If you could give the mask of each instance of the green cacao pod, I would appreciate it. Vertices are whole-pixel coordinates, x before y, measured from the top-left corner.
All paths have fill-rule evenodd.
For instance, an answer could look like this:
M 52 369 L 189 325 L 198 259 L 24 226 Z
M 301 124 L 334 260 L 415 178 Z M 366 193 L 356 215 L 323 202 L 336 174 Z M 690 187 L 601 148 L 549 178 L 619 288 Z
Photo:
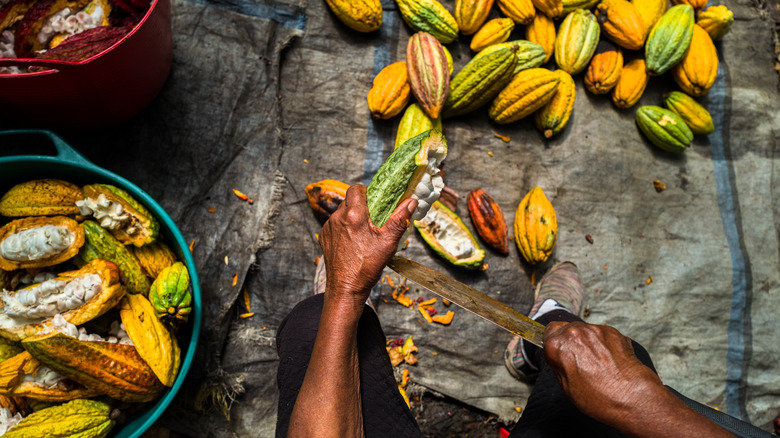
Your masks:
M 733 22 L 733 13 L 725 6 L 719 5 L 721 6 L 712 6 L 703 11 L 698 14 L 696 23 L 700 26 L 708 33 L 712 40 L 716 41 L 722 39 L 729 31 Z
M 150 290 L 149 296 L 149 300 L 158 318 L 162 321 L 173 325 L 177 322 L 186 322 L 192 309 L 192 296 L 189 288 L 190 284 L 190 280 L 187 268 L 181 262 L 177 262 L 172 265 L 161 272 L 155 280 Z
M 499 8 L 504 14 L 518 24 L 529 24 L 534 18 L 536 14 L 536 10 L 532 1 L 533 0 L 497 0 Z
M 598 45 L 599 40 L 600 28 L 596 18 L 589 10 L 578 9 L 566 16 L 560 26 L 556 37 L 554 53 L 557 65 L 563 70 L 572 75 L 579 73 L 586 68 Z
M 645 49 L 647 69 L 651 75 L 660 75 L 675 66 L 683 57 L 689 49 L 693 35 L 694 17 L 694 9 L 689 5 L 675 5 L 664 14 L 651 31 L 648 37 Z
M 20 353 L 24 351 L 21 345 L 18 341 L 13 341 L 0 336 L 0 363 L 1 363 L 10 358 L 15 356 Z
M 672 76 L 683 91 L 697 97 L 706 94 L 713 85 L 717 77 L 718 63 L 719 63 L 716 48 L 707 32 L 698 25 L 694 25 L 690 48 L 679 63 L 672 70 Z
M 584 81 L 587 90 L 594 94 L 606 94 L 616 85 L 621 75 L 623 67 L 623 59 L 622 50 L 613 43 L 607 40 L 602 40 L 599 43 L 596 53 L 592 58 L 585 76 Z
M 478 53 L 474 58 L 482 57 L 499 50 L 503 48 L 516 49 L 515 55 L 518 60 L 513 75 L 519 73 L 520 71 L 541 66 L 545 62 L 546 56 L 545 50 L 538 44 L 523 40 L 516 40 L 514 41 L 491 45 Z
M 416 136 L 432 129 L 442 133 L 442 127 L 441 118 L 431 119 L 422 109 L 417 103 L 413 103 L 407 108 L 402 117 L 398 127 L 395 141 L 394 150 L 406 141 Z
M 127 192 L 117 187 L 106 184 L 91 184 L 83 187 L 84 200 L 77 202 L 81 212 L 85 216 L 90 215 L 105 228 L 109 229 L 112 235 L 124 244 L 132 244 L 138 247 L 155 241 L 159 230 L 159 223 L 150 212 Z
M 53 266 L 72 258 L 85 243 L 84 230 L 78 222 L 68 217 L 61 216 L 51 217 L 28 217 L 11 221 L 0 229 L 0 269 L 8 271 L 19 269 L 39 268 Z
M 553 251 L 557 238 L 557 217 L 553 207 L 541 188 L 535 186 L 520 202 L 516 211 L 514 222 L 514 234 L 516 245 L 527 262 L 533 265 L 546 261 Z
M 176 262 L 177 258 L 173 252 L 168 246 L 158 240 L 157 242 L 134 249 L 133 253 L 136 257 L 143 271 L 151 278 L 156 278 L 162 270 Z
M 639 49 L 643 46 L 645 37 L 645 24 L 639 12 L 633 4 L 625 0 L 602 0 L 596 8 L 595 14 L 603 32 L 610 39 L 620 46 L 630 50 L 635 50 Z
M 519 49 L 514 46 L 510 47 L 503 47 L 482 56 L 478 53 L 452 80 L 449 94 L 443 110 L 443 118 L 466 114 L 484 105 L 499 93 L 511 80 L 518 62 L 515 54 Z
M 505 42 L 514 28 L 515 24 L 513 20 L 509 18 L 496 18 L 486 23 L 472 38 L 470 45 L 471 50 L 477 52 L 495 44 L 499 44 Z
M 55 179 L 40 179 L 17 184 L 4 194 L 0 201 L 0 214 L 9 217 L 18 217 L 52 215 L 76 215 L 80 212 L 75 202 L 84 198 L 80 187 L 67 181 Z
M 486 254 L 473 235 L 461 220 L 459 216 L 437 200 L 423 219 L 414 221 L 415 226 L 425 241 L 435 252 L 454 265 L 472 269 L 480 268 Z
M 529 115 L 543 106 L 553 98 L 560 80 L 560 76 L 544 68 L 535 68 L 522 71 L 513 77 L 511 82 L 498 94 L 489 110 L 489 117 L 497 123 L 503 124 L 513 122 Z
M 442 4 L 436 0 L 396 0 L 403 19 L 413 30 L 426 32 L 431 34 L 443 44 L 447 44 L 455 40 L 457 37 L 459 29 L 456 20 Z
M 547 139 L 563 130 L 569 120 L 573 110 L 576 93 L 575 83 L 573 78 L 569 74 L 562 70 L 556 70 L 554 73 L 560 78 L 555 93 L 550 101 L 535 113 L 535 126 L 542 132 Z
M 462 34 L 466 35 L 470 35 L 478 31 L 485 22 L 488 16 L 494 0 L 455 0 L 454 17 Z
M 434 119 L 438 118 L 449 91 L 450 76 L 448 69 L 446 55 L 440 42 L 430 34 L 426 32 L 417 32 L 408 40 L 406 55 L 407 59 L 406 63 L 409 81 L 413 93 L 419 104 L 428 115 Z
M 382 6 L 380 0 L 326 0 L 327 5 L 340 21 L 352 29 L 361 32 L 370 32 L 380 29 L 382 22 Z
M 3 435 L 6 438 L 32 438 L 36 437 L 59 438 L 101 438 L 106 437 L 116 423 L 110 417 L 112 408 L 106 403 L 94 400 L 78 399 L 63 404 L 49 407 L 35 412 L 29 415 Z
M 542 47 L 545 52 L 545 56 L 543 64 L 548 62 L 552 56 L 554 52 L 556 33 L 555 25 L 552 19 L 543 14 L 539 14 L 534 17 L 533 22 L 528 25 L 525 30 L 526 39 L 530 42 L 535 43 Z
M 141 267 L 135 255 L 96 222 L 87 220 L 83 223 L 86 239 L 85 243 L 74 260 L 77 265 L 82 266 L 96 259 L 103 259 L 113 262 L 119 267 L 120 279 L 130 293 L 138 293 L 147 295 L 150 286 L 150 282 Z
M 663 96 L 666 107 L 682 118 L 693 133 L 705 135 L 714 132 L 714 126 L 712 118 L 709 112 L 700 104 L 691 97 L 682 92 L 674 91 Z
M 672 111 L 656 106 L 643 106 L 638 109 L 636 115 L 636 122 L 640 129 L 654 145 L 669 152 L 680 153 L 684 151 L 690 144 L 693 139 L 693 134 L 682 118 Z

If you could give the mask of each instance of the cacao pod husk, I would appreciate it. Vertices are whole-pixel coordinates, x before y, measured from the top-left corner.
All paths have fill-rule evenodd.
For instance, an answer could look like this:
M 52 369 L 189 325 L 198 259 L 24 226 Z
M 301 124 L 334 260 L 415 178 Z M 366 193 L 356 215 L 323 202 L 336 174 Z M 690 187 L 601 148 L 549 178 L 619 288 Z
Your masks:
M 106 437 L 116 422 L 110 418 L 112 408 L 104 402 L 84 399 L 77 399 L 64 404 L 52 406 L 35 412 L 29 415 L 3 435 L 6 438 L 29 438 L 33 437 L 64 438 L 74 437 L 85 438 L 99 438 Z
M 32 7 L 36 0 L 11 0 L 1 7 L 0 8 L 0 31 L 9 29 L 18 22 L 23 19 L 28 10 Z
M 698 25 L 694 25 L 690 48 L 682 59 L 672 70 L 672 75 L 678 85 L 682 90 L 691 95 L 699 97 L 707 93 L 714 83 L 717 76 L 718 64 L 718 58 L 716 49 L 714 44 L 707 32 Z
M 675 66 L 684 56 L 689 49 L 693 33 L 694 19 L 694 9 L 689 5 L 676 5 L 669 9 L 654 26 L 649 35 L 645 46 L 646 64 L 648 72 L 652 75 L 660 75 Z
M 4 194 L 0 201 L 0 214 L 9 217 L 43 216 L 60 215 L 75 215 L 80 214 L 75 202 L 84 198 L 80 187 L 67 181 L 55 179 L 40 179 L 17 184 Z
M 314 212 L 315 216 L 323 223 L 336 211 L 345 198 L 349 185 L 340 181 L 327 179 L 306 186 L 305 191 L 310 206 Z
M 372 87 L 367 95 L 368 107 L 374 119 L 389 119 L 400 113 L 411 99 L 411 88 L 409 84 L 407 72 L 407 66 L 405 62 L 397 62 L 387 66 L 380 71 L 374 79 Z
M 625 109 L 634 106 L 639 100 L 643 94 L 649 80 L 649 75 L 646 69 L 645 61 L 642 59 L 635 59 L 624 65 L 617 83 L 612 90 L 611 98 L 613 102 L 617 107 Z
M 24 17 L 17 23 L 16 27 L 14 43 L 14 51 L 19 58 L 31 58 L 40 52 L 48 48 L 48 41 L 42 41 L 39 37 L 41 30 L 48 21 L 50 16 L 68 7 L 72 12 L 86 7 L 90 0 L 39 0 L 25 13 Z
M 563 70 L 572 75 L 576 75 L 586 68 L 596 49 L 599 41 L 600 28 L 595 16 L 588 10 L 578 9 L 566 16 L 558 29 L 555 42 L 554 54 L 557 65 Z
M 534 187 L 520 202 L 516 211 L 514 222 L 514 234 L 516 245 L 527 262 L 533 265 L 546 261 L 553 251 L 557 237 L 557 219 L 555 210 L 540 187 Z
M 508 38 L 515 25 L 512 19 L 508 18 L 496 18 L 488 22 L 474 35 L 470 44 L 471 50 L 477 52 L 495 44 L 499 44 L 505 42 Z
M 396 0 L 400 12 L 403 19 L 414 31 L 418 31 L 430 33 L 443 44 L 449 44 L 457 38 L 459 29 L 456 20 L 442 4 L 436 0 Z
M 596 53 L 591 60 L 584 78 L 584 82 L 587 90 L 594 94 L 606 94 L 616 85 L 621 75 L 623 67 L 623 57 L 622 50 L 613 43 L 607 40 L 602 40 L 599 43 Z
M 644 24 L 644 40 L 646 40 L 650 32 L 655 25 L 661 18 L 663 16 L 667 9 L 668 0 L 631 0 L 632 3 L 641 17 Z
M 533 0 L 497 0 L 498 7 L 504 14 L 518 24 L 530 24 L 536 15 L 536 10 L 532 1 Z
M 54 402 L 61 402 L 103 395 L 100 391 L 88 389 L 79 384 L 68 379 L 62 379 L 53 386 L 43 385 L 33 379 L 25 379 L 25 376 L 38 376 L 44 369 L 39 361 L 34 358 L 30 353 L 22 349 L 20 353 L 0 364 L 0 397 L 24 398 L 31 400 Z
M 503 47 L 480 57 L 479 53 L 452 79 L 450 92 L 444 107 L 442 117 L 446 118 L 468 113 L 484 105 L 496 96 L 512 79 L 518 60 L 515 54 L 519 48 L 514 47 Z
M 408 77 L 412 92 L 419 104 L 428 115 L 434 119 L 438 118 L 449 93 L 450 83 L 450 76 L 448 71 L 446 55 L 440 42 L 430 34 L 425 32 L 417 32 L 409 39 L 406 52 Z
M 476 269 L 482 267 L 485 253 L 475 238 L 462 221 L 459 216 L 440 202 L 436 200 L 431 207 L 427 215 L 422 220 L 415 220 L 414 224 L 426 243 L 439 255 L 454 265 L 470 269 Z
M 494 0 L 456 0 L 454 8 L 454 17 L 458 25 L 460 32 L 466 35 L 470 35 L 478 31 L 486 21 Z
M 669 152 L 682 153 L 690 144 L 693 139 L 693 134 L 682 118 L 672 111 L 656 106 L 643 106 L 638 109 L 636 113 L 636 122 L 640 129 L 651 142 L 658 147 Z
M 509 251 L 508 238 L 508 231 L 505 219 L 502 211 L 497 202 L 480 188 L 470 192 L 467 196 L 467 204 L 471 219 L 477 232 L 486 243 L 503 255 L 507 255 Z
M 545 52 L 545 58 L 543 63 L 547 63 L 553 55 L 555 46 L 556 36 L 556 32 L 555 25 L 552 19 L 543 14 L 537 14 L 530 25 L 526 26 L 525 33 L 526 39 L 531 42 L 537 44 L 542 47 Z
M 489 110 L 489 117 L 497 123 L 504 124 L 518 120 L 529 115 L 549 102 L 555 94 L 560 77 L 547 69 L 539 68 L 522 70 L 512 80 L 498 95 L 493 102 Z
M 103 195 L 109 202 L 121 205 L 123 213 L 129 216 L 129 220 L 118 227 L 109 230 L 114 237 L 124 244 L 131 244 L 137 247 L 154 242 L 159 232 L 160 226 L 157 220 L 143 205 L 132 197 L 128 192 L 115 186 L 106 184 L 91 184 L 83 187 L 85 201 L 92 199 L 98 199 Z M 84 210 L 84 206 L 80 205 L 83 214 L 87 214 Z M 104 226 L 105 226 L 100 218 L 95 217 Z
M 696 23 L 706 31 L 713 41 L 717 41 L 723 38 L 729 31 L 733 22 L 733 14 L 726 6 L 720 5 L 718 6 L 712 6 L 703 11 L 698 14 Z
M 562 70 L 556 70 L 554 73 L 560 78 L 555 93 L 550 101 L 537 111 L 534 118 L 536 127 L 543 133 L 546 138 L 550 138 L 564 129 L 570 118 L 573 111 L 576 93 L 576 89 L 574 80 L 569 74 Z
M 413 103 L 407 108 L 402 117 L 398 127 L 395 141 L 394 150 L 406 141 L 416 136 L 432 129 L 442 132 L 442 127 L 441 118 L 431 119 L 422 109 L 417 103 Z M 344 184 L 343 192 L 335 207 L 344 199 L 348 185 Z M 313 205 L 311 195 L 309 198 L 310 205 Z M 329 195 L 327 191 L 324 196 L 327 200 Z M 335 210 L 334 209 L 328 213 L 328 217 Z M 333 203 L 329 203 L 326 205 L 333 205 Z
M 340 21 L 350 28 L 357 31 L 366 33 L 376 31 L 381 27 L 383 10 L 380 0 L 326 0 L 327 5 Z
M 513 75 L 519 73 L 520 71 L 541 66 L 545 61 L 546 55 L 545 51 L 540 45 L 524 40 L 517 40 L 498 44 L 492 45 L 484 49 L 477 54 L 474 59 L 485 56 L 496 51 L 506 48 L 514 50 L 517 61 Z
M 714 131 L 714 126 L 712 118 L 709 112 L 700 104 L 691 97 L 682 92 L 674 91 L 664 95 L 664 101 L 667 108 L 675 113 L 682 118 L 693 134 L 707 135 Z
M 625 0 L 602 0 L 596 8 L 595 14 L 603 32 L 610 39 L 621 47 L 631 50 L 638 50 L 643 46 L 645 35 L 645 27 L 644 22 L 639 12 L 633 4 Z
M 51 266 L 61 263 L 71 258 L 78 253 L 85 241 L 85 232 L 81 225 L 73 219 L 63 216 L 54 216 L 48 217 L 40 216 L 13 220 L 0 229 L 0 269 L 8 271 L 18 269 L 39 268 Z M 61 248 L 55 242 L 55 236 L 47 235 L 47 232 L 52 233 L 52 229 L 43 227 L 55 227 L 58 237 L 66 240 L 58 243 L 64 244 L 69 241 L 68 245 Z
M 157 242 L 134 249 L 133 253 L 138 261 L 140 266 L 146 275 L 151 278 L 156 278 L 162 270 L 170 266 L 177 261 L 176 256 L 168 246 L 158 240 Z
M 150 290 L 149 296 L 149 300 L 156 315 L 161 321 L 173 326 L 182 322 L 186 322 L 192 310 L 192 296 L 190 290 L 190 279 L 188 271 L 182 262 L 176 262 L 171 266 L 163 270 L 155 280 Z

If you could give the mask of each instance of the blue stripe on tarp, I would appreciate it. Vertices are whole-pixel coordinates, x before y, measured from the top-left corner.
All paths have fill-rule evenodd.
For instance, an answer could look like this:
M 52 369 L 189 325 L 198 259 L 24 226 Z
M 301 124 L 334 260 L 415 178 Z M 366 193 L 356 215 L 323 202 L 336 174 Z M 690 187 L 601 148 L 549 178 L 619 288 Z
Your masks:
M 727 413 L 743 420 L 748 421 L 745 405 L 745 369 L 751 352 L 752 332 L 750 321 L 749 299 L 752 294 L 752 273 L 749 262 L 749 257 L 744 246 L 741 224 L 741 216 L 730 148 L 728 111 L 730 111 L 731 96 L 727 94 L 726 84 L 728 71 L 721 60 L 716 81 L 709 93 L 709 108 L 716 130 L 709 137 L 715 176 L 720 214 L 731 257 L 732 267 L 732 297 L 728 333 L 727 372 L 725 395 Z
M 273 7 L 262 4 L 255 4 L 248 1 L 238 0 L 217 1 L 197 0 L 188 0 L 194 3 L 201 4 L 221 9 L 237 12 L 246 15 L 273 21 L 282 26 L 299 30 L 304 30 L 307 22 L 307 17 L 303 11 L 291 6 L 289 10 L 283 8 L 283 4 L 278 7 Z

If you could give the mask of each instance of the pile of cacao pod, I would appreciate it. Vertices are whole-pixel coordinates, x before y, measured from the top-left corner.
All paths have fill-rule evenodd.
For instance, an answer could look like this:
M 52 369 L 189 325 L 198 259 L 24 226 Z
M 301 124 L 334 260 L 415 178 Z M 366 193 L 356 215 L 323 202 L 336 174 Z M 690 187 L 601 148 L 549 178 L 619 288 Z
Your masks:
M 0 198 L 0 214 L 5 222 L 0 231 L 0 388 L 0 429 L 7 437 L 36 436 L 66 436 L 103 437 L 114 426 L 117 409 L 133 410 L 136 404 L 155 400 L 165 388 L 173 385 L 180 368 L 180 349 L 177 334 L 191 311 L 192 300 L 187 269 L 159 236 L 160 225 L 155 217 L 126 191 L 107 184 L 76 185 L 59 179 L 42 179 L 24 182 L 13 187 Z
M 101 52 L 121 40 L 141 19 L 150 7 L 150 0 L 0 0 L 0 57 L 5 59 L 28 58 L 48 59 L 75 62 L 85 60 Z M 22 67 L 0 67 L 0 74 L 15 74 L 46 70 L 41 67 Z

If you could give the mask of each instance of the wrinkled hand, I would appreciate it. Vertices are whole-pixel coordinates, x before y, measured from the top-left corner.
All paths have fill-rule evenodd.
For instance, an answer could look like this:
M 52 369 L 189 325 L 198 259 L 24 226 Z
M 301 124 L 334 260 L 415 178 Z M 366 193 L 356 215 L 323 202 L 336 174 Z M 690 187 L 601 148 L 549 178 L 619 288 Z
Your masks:
M 325 260 L 327 277 L 326 297 L 349 301 L 361 307 L 368 297 L 370 290 L 380 278 L 383 269 L 397 250 L 398 243 L 408 225 L 412 213 L 417 205 L 417 201 L 412 199 L 402 202 L 396 209 L 382 228 L 375 227 L 370 221 L 366 198 L 366 187 L 361 185 L 353 185 L 348 190 L 344 201 L 324 225 L 319 237 Z
M 560 322 L 552 322 L 547 326 L 544 336 L 544 347 L 547 360 L 567 396 L 581 412 L 605 424 L 614 424 L 621 421 L 626 414 L 642 408 L 643 404 L 652 403 L 655 395 L 664 390 L 663 384 L 658 376 L 636 358 L 630 339 L 624 336 L 612 327 L 587 324 L 583 322 L 566 323 Z

